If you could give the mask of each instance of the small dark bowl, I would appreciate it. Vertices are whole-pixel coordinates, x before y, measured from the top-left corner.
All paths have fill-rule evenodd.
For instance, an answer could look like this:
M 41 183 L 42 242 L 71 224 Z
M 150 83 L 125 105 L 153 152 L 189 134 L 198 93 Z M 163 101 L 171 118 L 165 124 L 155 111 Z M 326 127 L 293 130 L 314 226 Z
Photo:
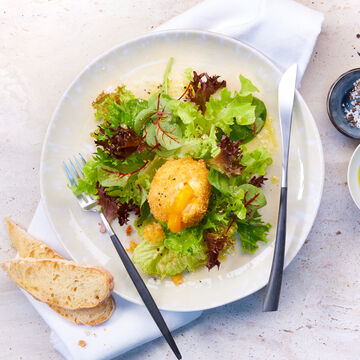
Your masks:
M 350 93 L 353 88 L 353 84 L 356 80 L 360 78 L 360 68 L 356 68 L 348 71 L 343 74 L 334 82 L 329 91 L 327 99 L 327 109 L 328 115 L 332 123 L 338 131 L 347 136 L 356 139 L 360 139 L 360 129 L 355 126 L 351 127 L 346 118 L 345 114 L 345 108 L 350 109 Z M 345 107 L 344 109 L 343 103 Z

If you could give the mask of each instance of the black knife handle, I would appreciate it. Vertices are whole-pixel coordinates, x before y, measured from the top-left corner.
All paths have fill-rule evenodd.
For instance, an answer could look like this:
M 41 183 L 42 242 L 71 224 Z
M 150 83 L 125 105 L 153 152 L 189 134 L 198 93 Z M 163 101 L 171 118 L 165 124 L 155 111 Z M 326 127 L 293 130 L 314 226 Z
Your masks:
M 286 223 L 287 201 L 287 187 L 282 187 L 281 191 L 279 209 L 275 246 L 271 271 L 268 284 L 265 291 L 265 295 L 263 305 L 263 312 L 273 311 L 277 311 L 279 302 L 280 293 L 282 281 L 282 277 L 284 264 L 285 247 L 286 233 Z

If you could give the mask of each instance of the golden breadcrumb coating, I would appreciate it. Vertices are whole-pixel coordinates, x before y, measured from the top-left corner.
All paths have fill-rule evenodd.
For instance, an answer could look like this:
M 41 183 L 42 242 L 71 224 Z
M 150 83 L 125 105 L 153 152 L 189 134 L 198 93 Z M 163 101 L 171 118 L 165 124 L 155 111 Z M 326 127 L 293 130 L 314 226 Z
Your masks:
M 162 225 L 156 222 L 145 225 L 143 230 L 142 235 L 145 239 L 151 243 L 155 243 L 164 240 L 166 236 L 165 235 Z
M 183 158 L 175 160 L 169 160 L 158 169 L 153 179 L 148 196 L 148 200 L 151 212 L 156 219 L 167 223 L 171 211 L 171 207 L 176 196 L 185 184 L 189 184 L 194 191 L 194 195 L 190 202 L 186 207 L 182 213 L 182 227 L 190 227 L 198 224 L 206 213 L 207 209 L 211 190 L 211 186 L 208 180 L 208 175 L 209 171 L 206 167 L 204 159 L 196 161 L 191 158 Z

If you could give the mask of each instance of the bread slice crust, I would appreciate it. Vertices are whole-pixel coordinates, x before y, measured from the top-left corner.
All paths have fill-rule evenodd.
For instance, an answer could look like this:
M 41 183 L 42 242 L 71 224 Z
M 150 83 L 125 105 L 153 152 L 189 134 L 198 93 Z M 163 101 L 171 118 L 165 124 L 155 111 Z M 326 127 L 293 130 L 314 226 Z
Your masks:
M 78 309 L 73 310 L 53 305 L 48 306 L 55 311 L 60 315 L 66 319 L 76 324 L 82 324 L 91 326 L 98 325 L 104 322 L 109 319 L 112 313 L 115 308 L 115 304 L 114 300 L 112 296 L 110 297 L 97 306 L 92 308 Z

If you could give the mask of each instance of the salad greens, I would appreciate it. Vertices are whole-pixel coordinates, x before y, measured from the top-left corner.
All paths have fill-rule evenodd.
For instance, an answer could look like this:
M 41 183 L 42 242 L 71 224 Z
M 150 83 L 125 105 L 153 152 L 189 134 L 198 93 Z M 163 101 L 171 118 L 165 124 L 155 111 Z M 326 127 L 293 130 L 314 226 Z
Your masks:
M 190 68 L 184 71 L 189 82 L 183 94 L 178 99 L 168 96 L 168 78 L 173 60 L 171 58 L 165 70 L 162 86 L 148 100 L 137 98 L 124 86 L 120 86 L 110 93 L 101 93 L 93 103 L 98 128 L 91 134 L 98 148 L 84 168 L 84 177 L 73 190 L 76 194 L 83 192 L 97 196 L 106 217 L 110 220 L 117 218 L 121 225 L 127 223 L 130 211 L 137 213 L 136 226 L 140 235 L 146 225 L 155 222 L 162 224 L 165 240 L 153 243 L 145 239 L 135 248 L 132 259 L 148 274 L 162 277 L 175 275 L 205 265 L 210 269 L 220 265 L 219 257 L 232 248 L 238 235 L 243 251 L 253 253 L 258 247 L 258 242 L 265 242 L 270 226 L 262 221 L 258 210 L 267 204 L 261 188 L 267 168 L 272 162 L 269 152 L 262 146 L 250 152 L 245 145 L 259 133 L 265 124 L 267 114 L 265 104 L 252 94 L 259 91 L 250 80 L 240 75 L 240 90 L 232 92 L 227 88 L 225 81 L 219 81 L 219 76 L 210 76 L 206 73 L 198 74 Z M 147 198 L 155 172 L 169 159 L 184 158 L 205 159 L 209 172 L 208 179 L 212 188 L 207 213 L 198 225 L 185 228 L 175 233 L 171 232 L 165 223 L 158 221 L 151 215 Z

